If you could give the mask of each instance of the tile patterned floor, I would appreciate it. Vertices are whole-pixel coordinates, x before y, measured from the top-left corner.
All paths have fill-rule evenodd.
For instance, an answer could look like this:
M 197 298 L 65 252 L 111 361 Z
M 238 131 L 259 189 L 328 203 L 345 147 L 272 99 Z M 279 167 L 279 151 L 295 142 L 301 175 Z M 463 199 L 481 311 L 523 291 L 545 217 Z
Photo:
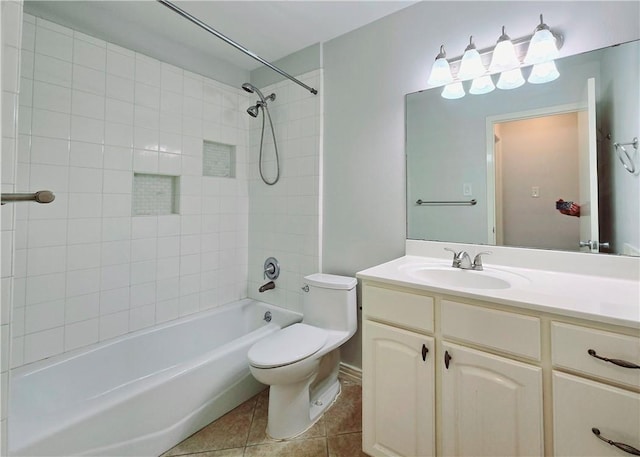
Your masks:
M 162 455 L 162 457 L 190 456 L 195 457 L 366 457 L 361 448 L 361 385 L 347 380 L 341 380 L 342 391 L 336 402 L 326 411 L 321 419 L 305 433 L 290 440 L 280 441 L 270 439 L 266 434 L 268 403 L 268 388 L 217 420 L 197 432 Z

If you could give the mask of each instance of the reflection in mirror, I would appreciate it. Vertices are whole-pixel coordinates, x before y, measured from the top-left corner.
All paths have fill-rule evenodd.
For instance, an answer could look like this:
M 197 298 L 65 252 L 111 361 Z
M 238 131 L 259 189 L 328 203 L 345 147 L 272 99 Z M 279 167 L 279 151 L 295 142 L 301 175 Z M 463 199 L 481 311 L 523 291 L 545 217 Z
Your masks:
M 618 159 L 613 143 L 626 143 L 640 135 L 640 42 L 636 41 L 557 60 L 559 79 L 546 84 L 527 84 L 515 90 L 496 90 L 486 95 L 468 95 L 458 101 L 441 98 L 442 88 L 435 88 L 406 95 L 407 225 L 407 238 L 415 239 L 633 255 L 640 255 L 640 172 L 630 173 Z M 640 153 L 630 145 L 626 150 L 639 168 Z M 466 90 L 471 82 L 465 81 Z

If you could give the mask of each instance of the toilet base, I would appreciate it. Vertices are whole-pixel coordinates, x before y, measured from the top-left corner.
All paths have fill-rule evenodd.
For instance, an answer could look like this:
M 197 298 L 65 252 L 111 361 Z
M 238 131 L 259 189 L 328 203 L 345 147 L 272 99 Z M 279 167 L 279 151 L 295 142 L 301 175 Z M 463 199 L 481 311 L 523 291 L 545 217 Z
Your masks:
M 310 416 L 312 424 L 319 420 L 321 416 L 330 406 L 334 404 L 341 392 L 341 386 L 339 380 L 336 379 L 334 383 L 324 392 L 320 396 L 316 401 L 311 404 L 310 411 Z
M 337 379 L 318 395 L 312 404 L 309 399 L 309 386 L 313 379 L 309 379 L 305 387 L 294 396 L 289 385 L 287 389 L 282 389 L 277 386 L 270 386 L 269 397 L 268 424 L 266 429 L 267 435 L 274 439 L 282 440 L 292 438 L 305 432 L 317 422 L 325 411 L 335 402 L 341 391 L 340 381 Z

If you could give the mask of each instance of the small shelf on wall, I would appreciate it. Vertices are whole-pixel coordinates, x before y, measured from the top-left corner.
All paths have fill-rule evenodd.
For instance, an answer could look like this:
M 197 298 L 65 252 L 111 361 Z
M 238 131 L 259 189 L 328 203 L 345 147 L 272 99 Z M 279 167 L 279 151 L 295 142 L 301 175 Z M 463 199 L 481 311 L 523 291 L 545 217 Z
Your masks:
M 235 178 L 236 174 L 236 146 L 216 142 L 205 140 L 203 142 L 203 176 L 220 177 Z
M 174 176 L 138 173 L 134 173 L 132 215 L 135 216 L 150 216 L 179 214 L 179 176 Z

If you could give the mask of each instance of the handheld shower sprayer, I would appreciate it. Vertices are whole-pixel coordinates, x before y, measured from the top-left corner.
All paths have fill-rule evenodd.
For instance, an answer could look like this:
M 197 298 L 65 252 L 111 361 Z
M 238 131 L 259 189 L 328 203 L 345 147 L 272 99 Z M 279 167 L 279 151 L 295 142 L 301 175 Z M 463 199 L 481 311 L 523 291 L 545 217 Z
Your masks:
M 266 104 L 268 100 L 269 101 L 273 101 L 277 98 L 275 93 L 270 94 L 269 96 L 265 97 L 260 90 L 251 84 L 249 83 L 245 83 L 241 86 L 246 92 L 251 93 L 255 93 L 259 96 L 260 100 L 263 104 Z
M 256 118 L 258 115 L 261 108 L 262 110 L 262 129 L 260 142 L 259 163 L 259 168 L 260 176 L 264 183 L 268 185 L 273 185 L 279 180 L 280 174 L 278 151 L 275 133 L 272 120 L 268 109 L 267 102 L 273 102 L 276 98 L 276 94 L 273 93 L 265 97 L 259 89 L 250 83 L 247 82 L 242 84 L 242 89 L 249 93 L 253 93 L 257 94 L 260 100 L 256 104 L 251 106 L 247 109 L 247 113 L 252 117 Z M 264 132 L 265 128 L 265 117 L 268 117 L 272 132 L 276 163 L 276 176 L 273 181 L 266 180 L 262 170 L 263 164 L 262 156 L 263 154 Z

